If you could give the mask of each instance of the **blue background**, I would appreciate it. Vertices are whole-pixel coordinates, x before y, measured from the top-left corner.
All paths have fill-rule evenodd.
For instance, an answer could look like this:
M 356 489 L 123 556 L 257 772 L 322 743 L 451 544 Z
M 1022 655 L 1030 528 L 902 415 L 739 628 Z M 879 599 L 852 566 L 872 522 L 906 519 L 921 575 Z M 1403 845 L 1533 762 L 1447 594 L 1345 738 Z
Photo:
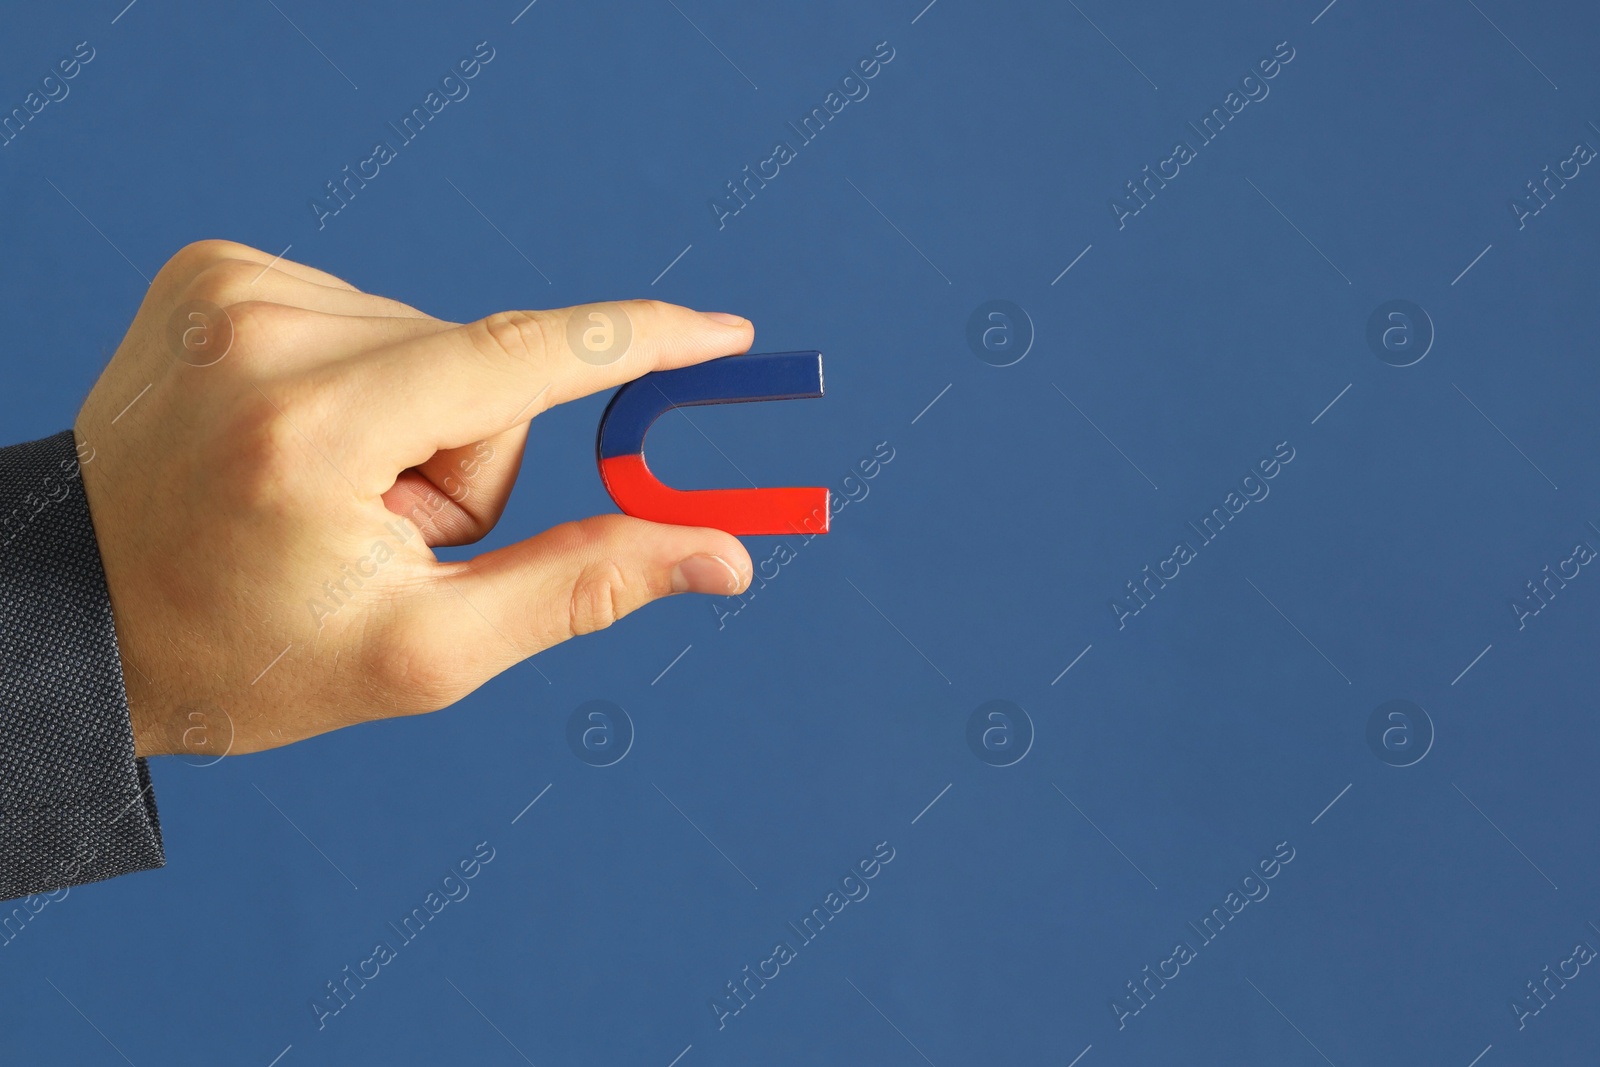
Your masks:
M 652 463 L 680 486 L 743 485 L 724 453 L 757 483 L 831 486 L 886 440 L 895 458 L 745 606 L 680 597 L 516 667 L 445 713 L 363 727 L 209 767 L 153 761 L 168 867 L 70 891 L 0 950 L 0 1060 L 31 1064 L 671 1063 L 1434 1064 L 1588 1063 L 1600 1031 L 1600 978 L 1588 967 L 1522 1029 L 1508 1003 L 1582 941 L 1600 946 L 1594 703 L 1600 580 L 1585 570 L 1520 631 L 1510 603 L 1581 541 L 1600 546 L 1595 348 L 1600 180 L 1590 165 L 1520 230 L 1509 199 L 1600 132 L 1600 9 L 1494 0 L 973 4 L 968 0 L 742 5 L 723 0 L 347 5 L 111 1 L 5 12 L 0 103 L 9 111 L 82 39 L 97 56 L 0 156 L 4 441 L 30 440 L 68 426 L 161 263 L 188 240 L 223 236 L 314 265 L 448 319 L 641 294 L 752 317 L 759 351 L 822 349 L 829 395 L 813 402 L 706 409 L 664 419 L 650 439 Z M 490 546 L 610 507 L 593 466 L 596 396 L 538 419 L 520 484 Z M 306 203 L 486 39 L 496 56 L 424 133 L 321 231 Z M 896 851 L 870 888 L 721 1030 L 708 1003 L 883 840 Z M 319 1031 L 310 1003 L 483 840 L 495 857 L 421 936 Z M 723 229 L 707 204 L 883 40 L 895 59 Z M 1285 40 L 1295 56 L 1221 135 L 1120 229 L 1109 202 Z M 1296 458 L 1123 629 L 1109 603 L 1285 440 Z M 1111 1005 L 1282 841 L 1295 858 L 1146 1008 L 1120 1021 Z M 1426 308 L 1437 337 L 1420 363 L 1391 367 L 1365 341 L 1368 315 L 1393 298 Z M 623 761 L 591 767 L 566 742 L 568 716 L 590 699 L 622 705 L 637 736 Z M 967 345 L 968 316 L 991 298 L 1020 304 L 1037 334 L 1021 362 L 993 367 Z M 1026 708 L 1034 742 L 1020 763 L 991 767 L 966 744 L 973 709 L 998 698 Z M 1421 762 L 1395 768 L 1367 740 L 1368 717 L 1391 698 L 1426 708 L 1434 738 Z

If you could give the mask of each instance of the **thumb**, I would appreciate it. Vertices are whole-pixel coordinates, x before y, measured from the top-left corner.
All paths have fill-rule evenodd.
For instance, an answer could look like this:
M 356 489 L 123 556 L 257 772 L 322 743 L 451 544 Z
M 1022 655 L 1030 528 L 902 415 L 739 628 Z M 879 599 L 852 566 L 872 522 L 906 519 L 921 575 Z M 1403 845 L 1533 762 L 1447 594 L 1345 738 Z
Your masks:
M 564 524 L 522 542 L 480 555 L 449 580 L 457 593 L 461 628 L 445 631 L 459 634 L 487 620 L 526 657 L 575 636 L 600 630 L 651 601 L 683 591 L 726 596 L 743 591 L 751 581 L 752 563 L 739 539 L 720 530 L 660 524 L 614 513 Z

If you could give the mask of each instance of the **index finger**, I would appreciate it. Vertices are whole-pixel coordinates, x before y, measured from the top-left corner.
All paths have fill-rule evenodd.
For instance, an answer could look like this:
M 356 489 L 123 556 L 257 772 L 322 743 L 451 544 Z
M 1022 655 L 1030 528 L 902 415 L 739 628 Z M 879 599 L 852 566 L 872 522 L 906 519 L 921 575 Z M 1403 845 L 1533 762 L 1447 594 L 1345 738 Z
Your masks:
M 525 422 L 552 406 L 618 386 L 652 371 L 680 367 L 749 350 L 754 329 L 747 319 L 724 313 L 706 313 L 654 300 L 632 300 L 541 311 L 504 311 L 461 326 L 380 349 L 324 369 L 345 379 L 333 391 L 341 397 L 341 413 L 368 443 L 361 451 L 393 472 L 420 464 L 440 450 L 464 446 Z

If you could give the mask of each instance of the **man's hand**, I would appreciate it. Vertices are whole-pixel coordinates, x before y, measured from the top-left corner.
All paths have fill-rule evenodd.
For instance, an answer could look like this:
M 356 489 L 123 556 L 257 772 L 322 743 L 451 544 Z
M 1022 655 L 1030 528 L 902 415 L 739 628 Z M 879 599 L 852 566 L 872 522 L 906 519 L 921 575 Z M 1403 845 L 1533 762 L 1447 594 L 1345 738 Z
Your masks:
M 601 629 L 651 600 L 681 591 L 731 595 L 749 584 L 751 560 L 737 538 L 717 530 L 667 526 L 614 514 L 566 524 L 466 562 L 441 563 L 429 547 L 477 542 L 499 519 L 519 470 L 529 420 L 551 407 L 642 375 L 746 351 L 754 334 L 747 320 L 644 300 L 555 311 L 507 311 L 464 325 L 440 321 L 403 304 L 361 292 L 331 275 L 238 244 L 210 240 L 185 247 L 165 265 L 75 423 L 83 477 L 108 581 L 138 754 L 253 752 L 360 722 L 440 709 L 521 660 L 572 636 Z M 604 324 L 627 324 L 626 350 L 612 360 Z M 600 352 L 572 347 L 590 322 L 600 324 Z

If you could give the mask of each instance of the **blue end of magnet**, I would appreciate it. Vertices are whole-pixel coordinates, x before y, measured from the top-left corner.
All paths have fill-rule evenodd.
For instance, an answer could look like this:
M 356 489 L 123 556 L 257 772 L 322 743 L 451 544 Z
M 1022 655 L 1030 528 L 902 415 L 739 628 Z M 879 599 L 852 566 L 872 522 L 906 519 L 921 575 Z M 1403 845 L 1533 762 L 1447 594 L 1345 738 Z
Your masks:
M 821 352 L 814 351 L 729 356 L 684 368 L 654 372 L 623 385 L 612 399 L 602 419 L 598 443 L 599 459 L 642 453 L 645 433 L 657 418 L 674 408 L 698 405 L 822 397 L 823 391 Z

